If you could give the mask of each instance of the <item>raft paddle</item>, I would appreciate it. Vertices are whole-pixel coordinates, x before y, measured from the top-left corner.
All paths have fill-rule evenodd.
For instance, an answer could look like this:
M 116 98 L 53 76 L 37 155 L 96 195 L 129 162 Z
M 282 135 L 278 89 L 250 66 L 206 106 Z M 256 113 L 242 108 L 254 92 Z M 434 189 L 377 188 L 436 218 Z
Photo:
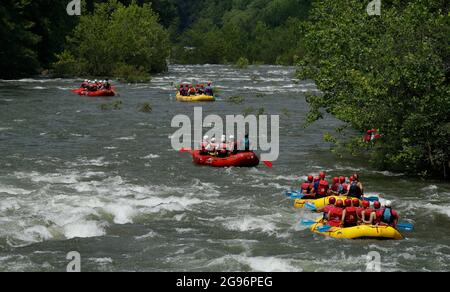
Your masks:
M 305 196 L 299 191 L 287 191 L 286 190 L 285 195 L 291 199 L 295 200 L 296 199 L 301 199 Z
M 263 161 L 264 164 L 269 168 L 273 168 L 273 163 L 269 161 Z
M 400 223 L 396 225 L 397 229 L 405 231 L 413 231 L 414 227 L 414 225 L 409 223 Z
M 315 204 L 310 202 L 306 202 L 304 205 L 306 208 L 312 211 L 317 211 L 317 208 Z
M 313 225 L 317 223 L 316 221 L 308 220 L 303 220 L 299 223 L 304 226 L 309 226 Z
M 324 225 L 324 226 L 319 227 L 318 226 L 317 231 L 321 232 L 321 233 L 330 231 L 333 227 L 328 225 Z

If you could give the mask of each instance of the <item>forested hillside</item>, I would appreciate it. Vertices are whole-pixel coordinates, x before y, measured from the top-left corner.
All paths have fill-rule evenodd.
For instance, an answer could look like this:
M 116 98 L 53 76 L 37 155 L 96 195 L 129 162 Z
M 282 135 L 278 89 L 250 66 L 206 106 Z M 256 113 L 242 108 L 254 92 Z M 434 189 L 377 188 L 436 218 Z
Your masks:
M 187 63 L 233 63 L 242 57 L 256 63 L 273 63 L 292 64 L 300 53 L 298 43 L 301 36 L 301 20 L 307 18 L 310 0 L 186 0 L 123 0 L 118 2 L 127 6 L 134 2 L 140 6 L 149 3 L 158 16 L 159 22 L 169 33 L 172 50 L 171 56 L 174 62 Z M 82 16 L 68 16 L 66 12 L 67 0 L 5 0 L 0 2 L 0 40 L 2 44 L 0 51 L 0 78 L 11 78 L 36 74 L 50 67 L 57 59 L 56 55 L 61 53 L 71 45 L 70 38 L 74 36 L 75 28 L 86 15 L 94 12 L 94 4 L 105 3 L 109 1 L 82 1 L 83 5 Z

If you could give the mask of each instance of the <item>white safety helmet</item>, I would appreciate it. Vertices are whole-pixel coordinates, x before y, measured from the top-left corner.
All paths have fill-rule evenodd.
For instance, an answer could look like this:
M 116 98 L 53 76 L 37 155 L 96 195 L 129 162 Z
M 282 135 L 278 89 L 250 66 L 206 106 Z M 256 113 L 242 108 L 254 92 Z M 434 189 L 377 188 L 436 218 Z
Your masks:
M 230 135 L 229 139 L 232 140 L 234 140 L 236 138 L 232 135 Z
M 205 135 L 203 138 L 204 141 L 207 141 L 209 138 L 209 136 Z
M 392 207 L 392 202 L 390 201 L 386 201 L 385 206 L 385 207 L 390 208 Z
M 215 143 L 216 142 L 216 138 L 214 136 L 211 140 L 212 143 Z
M 84 82 L 88 82 L 87 78 L 86 80 L 85 78 Z
M 98 81 L 99 80 L 95 79 L 94 82 L 97 83 Z
M 222 135 L 221 140 L 222 143 L 226 142 L 226 135 Z

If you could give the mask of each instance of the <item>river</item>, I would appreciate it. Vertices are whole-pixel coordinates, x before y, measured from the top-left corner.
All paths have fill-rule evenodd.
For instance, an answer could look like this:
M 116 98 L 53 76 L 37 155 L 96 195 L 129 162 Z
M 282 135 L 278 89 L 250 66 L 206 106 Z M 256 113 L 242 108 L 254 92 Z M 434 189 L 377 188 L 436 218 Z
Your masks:
M 323 141 L 323 134 L 332 130 L 341 123 L 329 116 L 307 129 L 302 128 L 309 108 L 303 94 L 318 92 L 312 82 L 294 80 L 294 67 L 261 66 L 240 70 L 225 66 L 183 66 L 171 65 L 168 73 L 156 76 L 147 84 L 130 85 L 117 83 L 118 97 L 108 99 L 80 97 L 69 91 L 79 85 L 80 79 L 29 79 L 0 81 L 0 271 L 65 271 L 68 261 L 65 256 L 72 251 L 79 252 L 83 271 L 365 271 L 367 263 L 367 253 L 380 252 L 383 271 L 450 271 L 450 184 L 437 181 L 425 181 L 396 173 L 376 171 L 363 158 L 339 159 L 330 152 L 330 144 Z M 298 224 L 301 219 L 314 219 L 317 215 L 293 208 L 293 202 L 284 197 L 283 191 L 298 187 L 301 180 L 311 173 L 326 170 L 330 176 L 360 174 L 369 194 L 380 194 L 393 201 L 403 220 L 415 223 L 415 231 L 404 234 L 405 241 L 335 240 L 314 235 L 306 228 Z M 179 153 L 171 148 L 170 138 L 176 129 L 171 127 L 171 119 L 178 114 L 193 115 L 194 106 L 203 106 L 203 114 L 239 114 L 264 108 L 266 113 L 280 115 L 281 154 L 271 170 L 264 165 L 250 169 L 213 169 L 193 165 L 190 155 Z M 204 104 L 179 103 L 175 99 L 173 83 L 186 80 L 212 80 L 220 89 L 220 98 L 216 103 Z M 122 110 L 101 110 L 100 105 L 122 99 Z M 246 100 L 241 104 L 227 102 L 224 97 L 242 95 Z M 147 102 L 153 106 L 153 113 L 139 113 L 139 107 Z

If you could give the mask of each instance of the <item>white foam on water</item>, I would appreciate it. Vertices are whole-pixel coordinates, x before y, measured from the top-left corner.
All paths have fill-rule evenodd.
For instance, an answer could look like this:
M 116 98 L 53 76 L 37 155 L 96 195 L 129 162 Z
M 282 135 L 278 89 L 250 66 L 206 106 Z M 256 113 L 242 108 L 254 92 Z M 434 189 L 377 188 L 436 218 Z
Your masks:
M 307 176 L 288 175 L 287 175 L 279 175 L 274 178 L 276 180 L 292 181 L 295 182 L 299 182 L 307 179 Z
M 155 231 L 150 231 L 150 232 L 141 236 L 135 236 L 134 238 L 137 240 L 143 240 L 149 238 L 154 238 L 158 236 L 158 233 L 154 232 Z
M 44 90 L 48 88 L 40 86 L 36 86 L 31 89 L 38 90 Z
M 141 159 L 155 159 L 161 157 L 158 155 L 154 154 L 150 154 L 146 156 Z
M 75 162 L 68 162 L 65 164 L 72 167 L 83 166 L 96 166 L 98 167 L 107 166 L 111 164 L 111 163 L 107 161 L 106 162 L 104 157 L 99 157 L 94 159 L 90 159 L 85 157 L 81 158 L 80 158 Z
M 93 258 L 89 259 L 89 260 L 101 265 L 108 265 L 113 263 L 113 262 L 112 258 Z
M 16 199 L 12 198 L 5 198 L 7 199 L 2 199 L 0 202 L 0 212 L 15 211 L 19 209 L 20 209 L 20 205 Z M 1 190 L 0 192 L 1 194 Z
M 41 225 L 37 225 L 29 228 L 26 228 L 23 233 L 23 238 L 18 238 L 24 241 L 31 242 L 39 242 L 49 240 L 53 238 L 53 236 L 47 228 L 47 227 Z
M 122 225 L 125 224 L 133 223 L 133 219 L 132 218 L 139 212 L 132 207 L 127 205 L 111 204 L 106 206 L 104 210 L 113 215 L 114 217 L 114 223 Z
M 229 269 L 235 271 L 241 269 L 241 265 L 247 266 L 252 272 L 301 272 L 303 268 L 294 266 L 294 260 L 286 259 L 275 257 L 265 257 L 249 256 L 245 254 L 239 255 L 227 255 L 213 260 L 208 263 L 206 267 L 212 267 L 219 266 L 223 271 L 223 266 L 232 267 Z
M 450 217 L 450 205 L 436 205 L 429 203 L 427 204 L 423 204 L 421 205 L 422 207 L 427 209 L 430 210 L 440 213 L 449 217 Z
M 267 216 L 261 217 L 257 217 L 245 216 L 231 219 L 227 219 L 222 223 L 225 228 L 229 230 L 244 232 L 253 231 L 258 231 L 272 235 L 276 233 L 277 228 L 274 222 Z
M 69 224 L 64 227 L 64 234 L 67 239 L 80 238 L 86 238 L 103 236 L 106 234 L 105 227 L 98 222 L 92 221 L 80 221 L 82 222 L 77 222 Z
M 301 272 L 302 270 L 301 268 L 293 266 L 290 260 L 273 257 L 258 257 L 238 256 L 237 259 L 240 262 L 247 265 L 255 272 Z
M 436 191 L 438 190 L 438 186 L 434 185 L 429 185 L 429 186 L 422 188 L 422 190 L 427 192 L 432 191 Z
M 6 131 L 13 130 L 13 128 L 7 127 L 0 127 L 0 133 L 2 131 Z
M 12 195 L 27 195 L 31 193 L 33 192 L 31 191 L 20 188 L 12 187 L 10 186 L 0 185 L 0 193 L 6 193 Z
M 116 138 L 116 140 L 129 141 L 135 140 L 137 138 L 134 136 L 130 136 L 128 137 L 124 137 Z
M 20 179 L 29 179 L 34 182 L 43 182 L 57 184 L 72 184 L 77 182 L 78 175 L 74 174 L 64 175 L 55 173 L 53 174 L 41 174 L 37 172 L 26 173 L 22 172 L 15 172 L 15 176 Z
M 180 234 L 191 233 L 198 231 L 192 228 L 175 228 L 175 231 Z

